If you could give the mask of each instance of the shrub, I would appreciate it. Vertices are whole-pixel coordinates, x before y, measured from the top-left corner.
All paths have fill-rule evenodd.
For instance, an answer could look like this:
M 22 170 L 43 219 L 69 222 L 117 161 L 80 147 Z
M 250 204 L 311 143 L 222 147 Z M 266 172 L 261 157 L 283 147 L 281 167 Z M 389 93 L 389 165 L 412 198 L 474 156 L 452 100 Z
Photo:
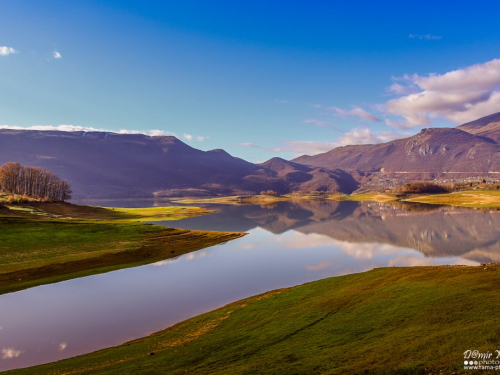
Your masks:
M 398 188 L 398 192 L 410 194 L 416 194 L 445 193 L 449 192 L 453 190 L 453 186 L 449 186 L 441 185 L 436 183 L 430 182 L 418 181 L 420 182 L 416 182 L 408 183 Z
M 277 196 L 279 196 L 279 194 L 272 190 L 267 190 L 269 191 L 261 191 L 260 195 Z

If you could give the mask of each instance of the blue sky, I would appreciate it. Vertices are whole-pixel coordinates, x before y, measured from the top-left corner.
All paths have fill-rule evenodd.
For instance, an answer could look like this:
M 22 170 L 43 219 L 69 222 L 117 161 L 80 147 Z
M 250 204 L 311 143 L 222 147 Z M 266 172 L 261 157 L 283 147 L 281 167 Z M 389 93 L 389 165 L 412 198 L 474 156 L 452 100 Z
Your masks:
M 415 133 L 427 126 L 453 126 L 500 110 L 500 60 L 500 27 L 497 21 L 500 3 L 492 1 L 468 2 L 453 1 L 387 2 L 361 1 L 192 1 L 37 1 L 3 0 L 0 32 L 0 126 L 25 128 L 36 126 L 136 131 L 152 134 L 174 134 L 191 146 L 205 150 L 221 147 L 234 155 L 255 162 L 278 156 L 288 159 L 303 153 L 311 154 L 346 144 L 380 142 Z

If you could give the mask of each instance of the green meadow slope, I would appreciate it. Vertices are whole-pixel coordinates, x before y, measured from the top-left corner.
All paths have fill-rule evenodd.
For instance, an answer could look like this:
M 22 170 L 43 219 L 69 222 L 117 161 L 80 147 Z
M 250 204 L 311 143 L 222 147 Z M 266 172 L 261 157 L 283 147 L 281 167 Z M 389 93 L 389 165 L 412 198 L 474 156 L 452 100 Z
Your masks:
M 183 322 L 158 333 L 111 348 L 50 364 L 7 372 L 6 374 L 269 374 L 458 374 L 465 373 L 463 353 L 469 349 L 495 353 L 500 347 L 500 266 L 490 265 L 481 267 L 438 267 L 382 268 L 363 273 L 325 279 L 295 287 L 274 291 L 240 301 Z
M 16 205 L 0 209 L 0 294 L 14 291 L 38 285 L 144 264 L 177 256 L 240 237 L 245 234 L 240 233 L 197 231 L 168 228 L 141 222 L 148 220 L 171 220 L 215 212 L 194 207 L 177 207 L 134 209 L 113 209 L 65 204 L 34 204 Z

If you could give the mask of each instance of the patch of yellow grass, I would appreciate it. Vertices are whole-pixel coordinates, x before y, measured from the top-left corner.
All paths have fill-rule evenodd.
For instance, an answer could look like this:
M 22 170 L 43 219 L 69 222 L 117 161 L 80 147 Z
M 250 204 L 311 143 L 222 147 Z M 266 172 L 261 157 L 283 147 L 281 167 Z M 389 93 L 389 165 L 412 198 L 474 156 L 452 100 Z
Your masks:
M 194 216 L 198 216 L 206 214 L 215 213 L 215 211 L 197 207 L 175 207 L 161 207 L 139 208 L 105 208 L 105 209 L 124 214 L 135 220 L 144 221 L 171 220 L 177 220 L 183 218 Z
M 487 208 L 500 207 L 500 192 L 491 190 L 492 191 L 474 190 L 472 191 L 467 191 L 445 194 L 430 195 L 407 199 L 406 201 L 431 204 L 456 205 L 455 206 L 474 208 Z
M 336 196 L 329 198 L 333 200 L 344 201 L 361 201 L 380 202 L 384 203 L 385 202 L 391 202 L 398 201 L 398 198 L 394 195 L 389 194 L 373 193 L 366 193 L 362 194 L 356 194 L 348 196 Z

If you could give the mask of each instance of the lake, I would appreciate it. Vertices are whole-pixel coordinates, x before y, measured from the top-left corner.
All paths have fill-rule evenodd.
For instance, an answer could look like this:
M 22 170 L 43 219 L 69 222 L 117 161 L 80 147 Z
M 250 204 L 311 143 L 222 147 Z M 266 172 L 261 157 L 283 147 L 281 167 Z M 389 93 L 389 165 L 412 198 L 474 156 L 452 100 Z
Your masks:
M 184 320 L 240 299 L 275 289 L 292 286 L 328 277 L 367 271 L 376 267 L 413 266 L 452 264 L 476 265 L 489 262 L 500 262 L 500 215 L 496 212 L 402 203 L 390 204 L 324 201 L 302 201 L 265 205 L 198 205 L 218 210 L 217 214 L 176 221 L 160 222 L 155 224 L 191 229 L 248 232 L 247 236 L 227 243 L 156 263 L 37 287 L 0 296 L 0 371 L 55 361 L 119 344 L 163 329 Z M 100 205 L 119 206 L 155 205 L 155 201 L 116 201 L 111 204 L 99 202 Z

